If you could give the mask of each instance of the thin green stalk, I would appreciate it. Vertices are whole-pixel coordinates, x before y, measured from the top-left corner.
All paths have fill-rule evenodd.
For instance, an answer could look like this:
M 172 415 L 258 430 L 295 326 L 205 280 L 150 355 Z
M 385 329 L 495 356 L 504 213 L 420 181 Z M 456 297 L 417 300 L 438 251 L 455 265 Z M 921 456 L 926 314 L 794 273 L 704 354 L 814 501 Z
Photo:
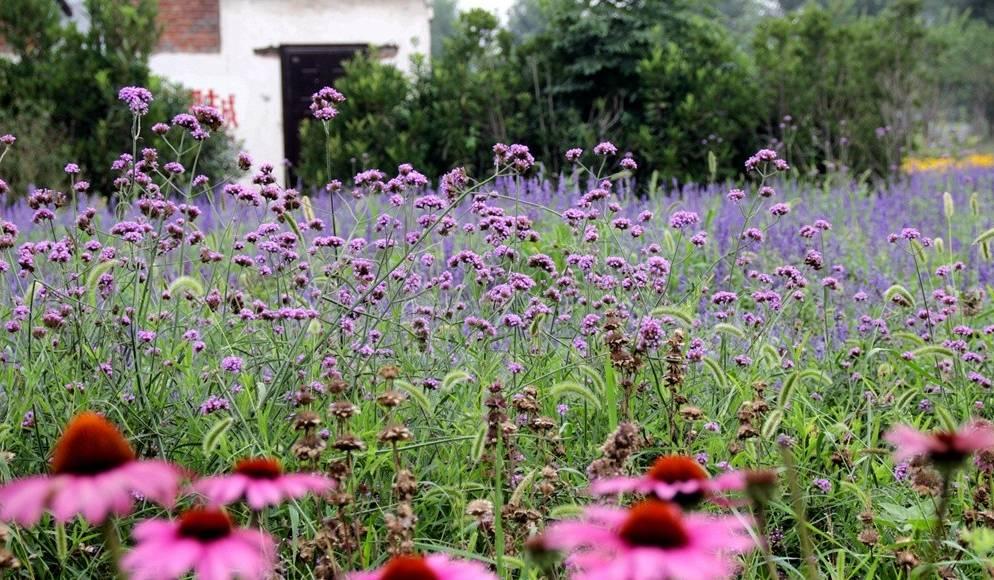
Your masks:
M 799 477 L 793 455 L 789 449 L 782 449 L 782 455 L 785 467 L 785 474 L 787 479 L 790 496 L 791 508 L 795 517 L 800 544 L 800 548 L 804 575 L 807 580 L 818 580 L 818 572 L 812 539 L 807 527 L 806 510 L 801 494 Z
M 101 526 L 103 531 L 104 543 L 110 555 L 115 577 L 121 580 L 125 580 L 126 576 L 121 569 L 120 564 L 122 553 L 120 540 L 115 520 L 111 517 Z

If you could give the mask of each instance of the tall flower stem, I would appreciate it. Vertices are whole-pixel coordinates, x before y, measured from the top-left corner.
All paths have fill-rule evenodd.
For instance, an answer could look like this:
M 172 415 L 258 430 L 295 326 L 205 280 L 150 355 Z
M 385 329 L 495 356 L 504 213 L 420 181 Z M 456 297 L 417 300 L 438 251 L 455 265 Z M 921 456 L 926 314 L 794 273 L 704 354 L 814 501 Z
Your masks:
M 325 171 L 326 183 L 330 183 L 331 179 L 331 140 L 329 126 L 329 122 L 325 121 L 322 124 L 325 135 Z M 335 198 L 336 192 L 329 190 L 330 198 L 330 203 L 331 223 L 332 235 L 337 237 L 337 222 L 335 214 Z M 335 247 L 335 256 L 337 260 L 337 247 Z
M 114 577 L 120 580 L 125 580 L 126 578 L 121 569 L 120 564 L 122 553 L 120 541 L 116 524 L 113 518 L 108 518 L 106 522 L 101 526 L 104 538 L 104 543 L 111 558 L 114 571 Z
M 945 467 L 940 469 L 942 476 L 942 481 L 939 498 L 936 508 L 936 514 L 935 525 L 933 531 L 933 546 L 934 552 L 931 562 L 933 566 L 941 559 L 942 551 L 942 543 L 944 539 L 946 529 L 945 524 L 946 516 L 948 511 L 952 479 L 955 472 L 954 468 Z
M 790 494 L 791 507 L 796 520 L 804 571 L 804 575 L 807 580 L 817 580 L 819 576 L 816 564 L 813 545 L 807 525 L 806 511 L 802 497 L 796 465 L 791 450 L 783 449 L 782 454 L 785 465 Z
M 760 502 L 756 502 L 754 510 L 758 534 L 760 539 L 763 557 L 770 580 L 777 580 L 779 577 L 773 557 L 768 535 L 768 529 L 765 505 Z

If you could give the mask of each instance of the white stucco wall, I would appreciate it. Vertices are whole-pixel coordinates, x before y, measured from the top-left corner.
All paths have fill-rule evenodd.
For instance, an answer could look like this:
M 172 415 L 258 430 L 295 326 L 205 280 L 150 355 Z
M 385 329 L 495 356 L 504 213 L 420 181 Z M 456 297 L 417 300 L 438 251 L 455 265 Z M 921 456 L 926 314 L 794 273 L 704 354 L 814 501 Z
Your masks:
M 257 162 L 268 161 L 279 167 L 282 180 L 283 142 L 281 63 L 278 49 L 263 55 L 256 54 L 257 49 L 277 48 L 281 45 L 328 44 L 355 44 L 396 45 L 397 55 L 385 61 L 406 69 L 412 54 L 429 52 L 431 9 L 427 0 L 220 0 L 221 51 L 209 54 L 161 53 L 152 56 L 150 64 L 154 73 L 176 81 L 193 90 L 205 91 L 212 90 L 224 100 L 233 94 L 238 126 L 233 131 Z

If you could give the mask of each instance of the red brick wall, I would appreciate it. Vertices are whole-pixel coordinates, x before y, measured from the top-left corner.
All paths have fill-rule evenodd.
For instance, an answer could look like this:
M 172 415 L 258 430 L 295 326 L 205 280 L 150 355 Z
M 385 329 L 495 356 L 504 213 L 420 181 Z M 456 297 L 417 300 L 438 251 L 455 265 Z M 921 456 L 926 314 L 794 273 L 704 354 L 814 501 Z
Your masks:
M 159 9 L 158 20 L 161 31 L 157 52 L 220 52 L 220 27 L 219 0 L 159 0 Z

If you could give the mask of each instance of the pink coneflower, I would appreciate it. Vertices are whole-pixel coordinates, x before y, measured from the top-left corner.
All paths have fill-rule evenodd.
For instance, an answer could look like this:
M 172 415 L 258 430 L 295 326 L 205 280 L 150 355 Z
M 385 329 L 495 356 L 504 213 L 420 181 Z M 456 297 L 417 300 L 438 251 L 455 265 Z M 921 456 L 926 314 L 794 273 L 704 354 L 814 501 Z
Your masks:
M 550 526 L 543 537 L 545 547 L 572 552 L 566 561 L 579 572 L 571 577 L 575 580 L 654 580 L 683 578 L 706 579 L 731 577 L 736 567 L 734 555 L 754 549 L 755 543 L 748 537 L 746 524 L 735 516 L 719 517 L 700 514 L 685 515 L 672 503 L 648 500 L 627 510 L 602 506 L 588 507 L 582 520 L 556 523 Z
M 492 573 L 481 563 L 470 561 L 452 559 L 442 554 L 436 554 L 425 557 L 417 556 L 395 556 L 385 565 L 377 570 L 366 572 L 356 572 L 349 575 L 349 580 L 496 580 L 496 576 Z
M 229 580 L 236 577 L 242 580 L 263 579 L 273 570 L 275 559 L 275 544 L 268 534 L 259 530 L 234 527 L 231 518 L 222 510 L 210 508 L 195 508 L 182 514 L 178 520 L 152 519 L 138 523 L 133 533 L 136 543 L 135 548 L 121 559 L 121 568 L 130 574 L 131 580 L 170 580 L 180 578 L 192 570 L 198 580 Z
M 322 493 L 334 488 L 334 481 L 317 474 L 305 473 L 284 473 L 280 462 L 273 457 L 243 458 L 236 462 L 232 474 L 209 477 L 194 482 L 193 489 L 207 498 L 209 502 L 219 505 L 225 505 L 244 498 L 252 510 L 260 510 L 268 506 L 277 505 L 288 499 L 295 499 L 311 493 Z
M 884 438 L 895 446 L 894 459 L 899 462 L 923 455 L 939 466 L 955 467 L 973 453 L 994 448 L 994 430 L 989 423 L 974 421 L 957 431 L 935 431 L 931 433 L 925 433 L 906 425 L 898 425 L 889 430 Z
M 51 464 L 52 474 L 18 479 L 0 488 L 0 518 L 27 526 L 35 524 L 45 511 L 50 511 L 57 521 L 66 522 L 80 514 L 91 524 L 101 524 L 109 514 L 122 515 L 130 513 L 136 494 L 169 507 L 177 494 L 180 470 L 166 462 L 154 460 L 142 461 L 136 460 L 133 450 L 117 428 L 102 416 L 92 412 L 83 412 L 72 419 L 54 447 Z
M 662 500 L 673 501 L 685 507 L 696 505 L 705 497 L 722 504 L 720 493 L 744 489 L 745 477 L 741 471 L 731 471 L 713 479 L 709 478 L 708 474 L 694 458 L 680 455 L 669 455 L 658 458 L 650 469 L 641 477 L 617 477 L 594 481 L 591 488 L 593 493 L 603 495 L 632 492 L 650 495 Z

